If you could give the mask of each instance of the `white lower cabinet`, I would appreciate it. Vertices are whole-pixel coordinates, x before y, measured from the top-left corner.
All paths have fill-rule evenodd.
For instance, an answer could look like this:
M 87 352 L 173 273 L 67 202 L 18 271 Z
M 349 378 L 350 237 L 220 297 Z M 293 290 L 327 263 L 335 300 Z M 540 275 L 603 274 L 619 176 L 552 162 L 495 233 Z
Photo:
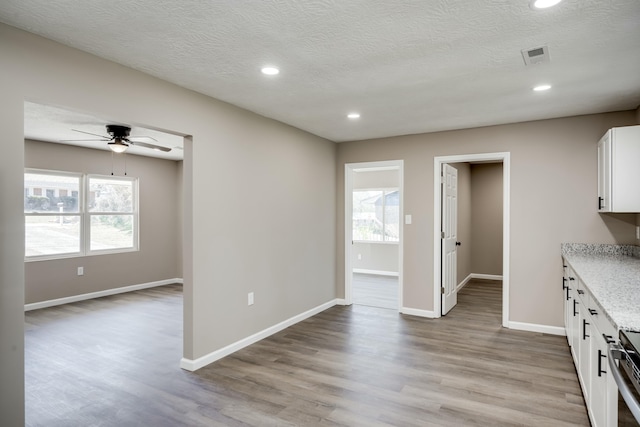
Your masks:
M 607 350 L 609 338 L 606 337 L 606 333 L 599 331 L 597 321 L 593 328 L 594 335 L 592 339 L 591 354 L 592 359 L 591 380 L 591 402 L 590 409 L 592 426 L 595 427 L 617 426 L 617 387 L 613 378 L 609 373 Z
M 617 330 L 606 317 L 587 289 L 577 276 L 570 266 L 566 264 L 563 280 L 564 316 L 567 338 L 578 376 L 592 427 L 617 427 L 617 406 L 618 392 L 613 376 L 608 374 L 609 367 L 607 357 L 608 343 L 612 341 L 617 334 Z
M 591 347 L 592 343 L 591 336 L 591 320 L 586 308 L 579 297 L 579 341 L 578 339 L 579 355 L 578 364 L 576 365 L 579 378 L 582 387 L 584 399 L 588 409 L 591 405 L 591 398 L 592 361 L 592 357 Z

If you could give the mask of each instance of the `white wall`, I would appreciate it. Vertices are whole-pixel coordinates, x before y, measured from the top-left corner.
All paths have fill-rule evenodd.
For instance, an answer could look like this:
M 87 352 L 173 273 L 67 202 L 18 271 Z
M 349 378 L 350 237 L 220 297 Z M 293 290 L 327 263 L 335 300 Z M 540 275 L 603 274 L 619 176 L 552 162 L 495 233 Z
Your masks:
M 24 228 L 22 212 L 22 182 L 24 162 L 23 101 L 54 105 L 91 114 L 109 120 L 191 136 L 185 147 L 184 178 L 184 266 L 185 328 L 183 356 L 191 360 L 204 356 L 310 309 L 335 299 L 336 185 L 335 144 L 307 133 L 56 43 L 0 24 L 0 74 L 2 146 L 0 161 L 0 188 L 3 197 L 0 212 L 0 390 L 0 425 L 20 426 L 24 421 L 24 347 L 23 324 L 24 285 Z M 255 305 L 247 307 L 247 294 L 255 291 Z

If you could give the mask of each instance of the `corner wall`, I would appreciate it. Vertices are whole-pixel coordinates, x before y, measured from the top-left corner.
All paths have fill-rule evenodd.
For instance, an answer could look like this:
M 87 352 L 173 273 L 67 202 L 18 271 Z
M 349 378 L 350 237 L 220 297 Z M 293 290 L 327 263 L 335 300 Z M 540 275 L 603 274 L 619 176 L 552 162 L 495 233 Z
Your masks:
M 179 264 L 181 260 L 181 226 L 178 222 L 179 214 L 182 210 L 178 162 L 133 155 L 126 155 L 127 176 L 137 178 L 139 185 L 139 251 L 116 254 L 96 255 L 52 260 L 30 261 L 25 263 L 25 303 L 28 304 L 107 290 L 122 287 L 172 279 L 181 278 Z M 116 175 L 122 174 L 124 157 L 112 157 L 109 151 L 36 141 L 25 140 L 25 167 L 91 174 L 110 175 L 113 162 Z M 84 276 L 77 276 L 77 269 L 84 266 Z
M 24 231 L 22 207 L 24 155 L 23 104 L 25 100 L 63 107 L 111 120 L 156 129 L 190 137 L 185 149 L 184 272 L 184 358 L 197 359 L 335 299 L 336 201 L 336 147 L 334 143 L 275 121 L 26 32 L 0 24 L 0 93 L 0 126 L 3 130 L 0 181 L 3 199 L 0 209 L 0 379 L 0 425 L 20 426 L 24 423 Z M 247 306 L 247 292 L 255 292 L 255 305 Z
M 405 187 L 404 211 L 413 216 L 413 223 L 404 227 L 404 300 L 409 308 L 433 311 L 433 259 L 433 157 L 440 156 L 500 152 L 511 152 L 511 211 L 510 238 L 511 248 L 509 321 L 560 327 L 562 323 L 562 299 L 557 286 L 562 274 L 560 248 L 561 242 L 612 243 L 635 243 L 634 218 L 599 215 L 593 205 L 597 195 L 597 142 L 609 127 L 635 124 L 636 110 L 621 112 L 572 117 L 463 130 L 340 143 L 338 147 L 338 193 L 343 194 L 344 163 L 404 159 Z M 343 292 L 344 250 L 338 246 L 336 261 L 338 265 L 338 293 Z M 344 221 L 338 216 L 338 241 L 343 241 Z M 340 194 L 338 211 L 344 210 Z
M 502 249 L 503 243 L 503 163 L 498 163 L 471 164 L 471 203 L 472 207 L 471 230 L 471 271 L 476 274 L 503 276 L 503 253 Z

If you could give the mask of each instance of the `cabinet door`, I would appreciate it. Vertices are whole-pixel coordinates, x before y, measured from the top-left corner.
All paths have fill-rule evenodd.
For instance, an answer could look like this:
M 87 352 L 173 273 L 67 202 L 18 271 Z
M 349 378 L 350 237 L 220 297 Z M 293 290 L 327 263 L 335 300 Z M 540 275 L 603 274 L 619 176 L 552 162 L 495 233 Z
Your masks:
M 580 304 L 577 296 L 577 292 L 575 288 L 571 288 L 570 291 L 570 331 L 569 329 L 571 350 L 576 368 L 579 364 L 580 360 L 579 344 L 580 333 L 579 335 L 580 327 L 580 317 L 579 312 Z
M 578 310 L 579 314 L 579 334 L 578 341 L 579 353 L 578 372 L 583 391 L 584 398 L 587 408 L 589 408 L 591 404 L 591 398 L 590 400 L 591 390 L 592 354 L 591 353 L 591 319 L 586 307 L 581 303 Z
M 611 129 L 601 139 L 598 144 L 598 210 L 601 212 L 609 212 L 611 208 Z
M 617 410 L 618 390 L 612 375 L 608 373 L 609 369 L 607 351 L 608 345 L 610 341 L 607 339 L 606 334 L 601 332 L 596 326 L 592 327 L 593 335 L 591 338 L 591 355 L 592 359 L 590 408 L 591 418 L 594 427 L 598 427 L 617 426 Z
M 575 307 L 574 298 L 577 282 L 575 275 L 570 267 L 566 267 L 565 270 L 565 274 L 563 278 L 563 288 L 564 310 L 564 318 L 565 330 L 567 335 L 567 339 L 570 346 L 574 346 L 574 337 L 575 333 L 574 324 L 574 319 Z

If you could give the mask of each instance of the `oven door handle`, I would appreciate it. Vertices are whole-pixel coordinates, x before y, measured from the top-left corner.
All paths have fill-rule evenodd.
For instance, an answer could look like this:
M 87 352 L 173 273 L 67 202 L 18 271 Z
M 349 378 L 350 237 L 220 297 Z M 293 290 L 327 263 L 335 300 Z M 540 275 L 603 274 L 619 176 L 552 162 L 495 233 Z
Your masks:
M 608 361 L 609 367 L 621 395 L 637 421 L 640 423 L 640 403 L 634 397 L 629 387 L 624 380 L 619 367 L 615 362 L 616 359 L 619 360 L 625 359 L 626 355 L 619 344 L 610 344 L 607 349 Z

